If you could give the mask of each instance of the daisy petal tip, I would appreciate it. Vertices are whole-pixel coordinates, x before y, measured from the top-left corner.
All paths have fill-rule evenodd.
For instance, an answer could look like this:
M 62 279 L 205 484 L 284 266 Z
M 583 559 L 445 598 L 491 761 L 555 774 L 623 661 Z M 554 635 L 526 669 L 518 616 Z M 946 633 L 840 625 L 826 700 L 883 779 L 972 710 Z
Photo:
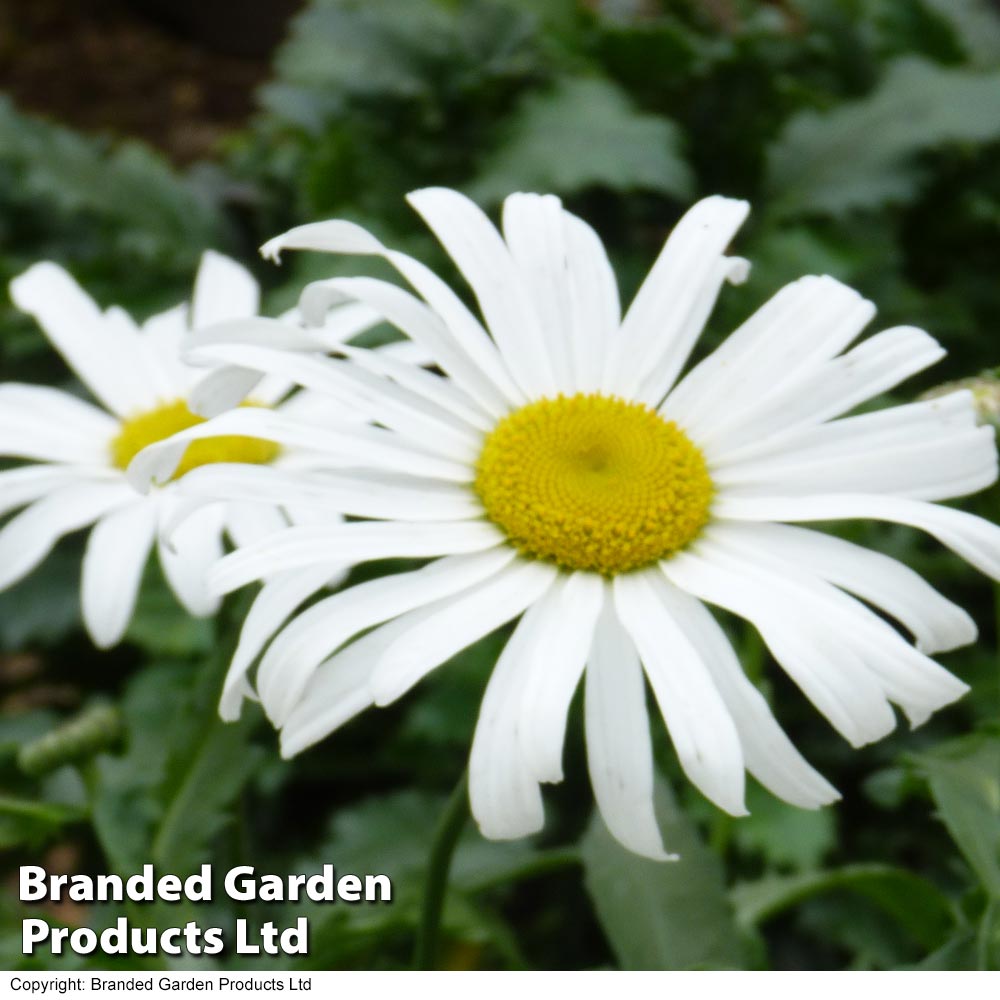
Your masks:
M 711 195 L 695 203 L 688 211 L 700 214 L 708 214 L 712 216 L 712 220 L 706 219 L 705 225 L 709 225 L 722 219 L 731 220 L 730 225 L 739 226 L 747 217 L 751 209 L 749 201 L 721 195 Z
M 126 471 L 126 479 L 130 486 L 137 492 L 143 495 L 148 495 L 152 490 L 155 485 L 161 485 L 157 481 L 155 476 L 148 473 L 144 465 L 140 464 L 138 468 L 134 460 Z
M 431 185 L 426 187 L 415 189 L 407 193 L 405 196 L 406 201 L 411 205 L 415 205 L 420 202 L 431 198 L 442 197 L 450 197 L 455 196 L 459 198 L 465 197 L 458 192 L 451 189 L 440 186 Z
M 218 708 L 219 717 L 226 723 L 232 723 L 238 721 L 241 715 L 245 693 L 245 685 L 230 682 L 224 685 L 220 698 Z
M 750 274 L 751 268 L 751 264 L 747 259 L 740 257 L 731 257 L 728 264 L 727 279 L 728 283 L 732 285 L 741 285 L 746 282 Z
M 259 251 L 261 257 L 277 265 L 281 265 L 281 254 L 284 247 L 282 236 L 277 236 L 267 241 L 260 246 Z
M 841 793 L 836 789 L 832 789 L 828 799 L 820 804 L 820 807 L 832 806 L 842 801 L 843 797 Z
M 113 649 L 121 640 L 126 628 L 109 631 L 99 623 L 87 621 L 85 616 L 84 624 L 88 635 L 96 648 L 102 651 Z
M 508 841 L 533 836 L 541 832 L 544 826 L 544 813 L 540 813 L 515 825 L 511 825 L 489 821 L 476 820 L 480 832 L 485 839 L 493 841 Z
M 605 823 L 605 827 L 614 839 L 623 847 L 630 852 L 648 860 L 659 863 L 664 862 L 676 862 L 682 858 L 679 854 L 668 852 L 664 846 L 658 830 L 650 829 L 643 831 L 614 831 Z
M 380 684 L 373 682 L 370 687 L 370 693 L 374 706 L 378 708 L 383 708 L 388 706 L 397 700 L 400 695 L 396 685 L 391 685 L 384 683 Z
M 642 847 L 635 845 L 630 847 L 626 846 L 633 852 L 651 861 L 659 863 L 673 863 L 681 860 L 681 856 L 675 853 L 667 852 L 663 846 L 648 846 Z
M 715 794 L 710 797 L 712 802 L 729 815 L 738 818 L 749 816 L 749 811 L 746 806 L 745 795 L 745 787 L 741 781 L 740 788 L 719 788 L 715 790 Z
M 11 300 L 21 311 L 30 312 L 40 300 L 53 294 L 52 282 L 75 282 L 66 270 L 56 263 L 49 261 L 42 261 L 33 264 L 11 280 L 8 287 Z
M 227 724 L 235 723 L 240 719 L 241 713 L 241 705 L 234 706 L 224 701 L 220 703 L 219 710 L 220 719 Z
M 291 760 L 305 749 L 309 744 L 300 738 L 288 737 L 282 732 L 279 742 L 279 754 L 282 760 Z

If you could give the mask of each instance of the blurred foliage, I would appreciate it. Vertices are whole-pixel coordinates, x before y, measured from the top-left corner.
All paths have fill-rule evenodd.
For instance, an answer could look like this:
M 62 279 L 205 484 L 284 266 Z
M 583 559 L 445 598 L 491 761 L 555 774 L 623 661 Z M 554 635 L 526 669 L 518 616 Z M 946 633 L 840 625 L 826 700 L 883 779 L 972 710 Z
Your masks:
M 64 261 L 99 298 L 147 315 L 186 296 L 199 253 L 209 244 L 253 261 L 256 243 L 293 224 L 338 214 L 355 219 L 449 274 L 447 261 L 404 204 L 404 193 L 426 184 L 456 185 L 492 208 L 512 187 L 551 189 L 599 229 L 629 296 L 672 226 L 691 199 L 714 191 L 751 199 L 754 211 L 737 249 L 755 264 L 750 282 L 724 294 L 702 351 L 784 283 L 806 273 L 833 273 L 876 301 L 882 325 L 911 322 L 930 329 L 950 351 L 946 362 L 896 395 L 902 401 L 943 380 L 970 377 L 1000 361 L 1000 16 L 989 0 L 596 0 L 312 0 L 294 22 L 250 125 L 230 137 L 216 161 L 181 173 L 144 145 L 76 134 L 0 102 L 0 281 L 42 257 Z M 745 664 L 798 744 L 845 796 L 823 813 L 801 813 L 752 786 L 748 819 L 724 817 L 682 781 L 662 727 L 654 726 L 657 760 L 680 797 L 659 789 L 662 826 L 682 862 L 657 866 L 623 853 L 592 815 L 577 705 L 570 720 L 565 783 L 546 792 L 547 826 L 535 843 L 489 844 L 468 828 L 460 841 L 445 906 L 443 964 L 450 968 L 1000 968 L 1000 665 L 996 591 L 957 560 L 906 529 L 856 525 L 848 536 L 904 560 L 973 612 L 983 631 L 979 644 L 943 658 L 973 691 L 927 724 L 856 752 L 846 747 L 769 660 L 755 636 L 733 627 Z M 231 727 L 219 722 L 215 704 L 239 609 L 234 602 L 214 624 L 186 619 L 152 569 L 125 646 L 99 655 L 82 635 L 76 610 L 80 546 L 67 543 L 18 589 L 0 596 L 0 831 L 5 873 L 40 859 L 53 870 L 131 872 L 147 861 L 177 872 L 252 863 L 259 872 L 309 872 L 330 861 L 342 871 L 387 871 L 398 895 L 390 907 L 285 907 L 311 916 L 311 954 L 297 968 L 400 968 L 410 961 L 432 834 L 449 790 L 461 773 L 483 687 L 503 636 L 489 637 L 440 669 L 399 705 L 366 714 L 310 753 L 282 762 L 272 732 L 255 711 Z M 67 374 L 37 331 L 7 303 L 0 304 L 2 378 L 67 384 Z M 210 908 L 150 907 L 126 914 L 141 926 L 283 919 L 274 909 L 217 900 Z M 160 959 L 24 959 L 19 952 L 20 907 L 0 906 L 0 960 L 6 968 L 151 967 Z M 354 266 L 319 255 L 292 255 L 281 271 L 255 263 L 275 310 L 290 303 L 303 280 Z M 56 923 L 103 925 L 118 914 L 81 906 L 45 912 Z M 1000 506 L 995 488 L 965 506 L 995 520 Z

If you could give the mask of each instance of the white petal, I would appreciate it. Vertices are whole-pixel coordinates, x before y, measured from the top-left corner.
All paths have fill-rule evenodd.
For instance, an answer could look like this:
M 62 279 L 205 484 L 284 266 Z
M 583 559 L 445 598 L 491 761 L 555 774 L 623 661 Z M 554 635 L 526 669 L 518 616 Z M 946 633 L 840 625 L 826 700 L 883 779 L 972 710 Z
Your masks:
M 188 405 L 192 412 L 206 418 L 211 418 L 237 406 L 249 396 L 265 377 L 260 371 L 235 365 L 221 367 L 202 378 L 191 391 L 188 398 Z
M 344 361 L 240 344 L 215 346 L 213 354 L 224 364 L 238 363 L 266 372 L 330 397 L 333 405 L 355 410 L 425 449 L 459 461 L 475 461 L 481 447 L 481 433 L 437 404 L 383 377 L 372 374 L 359 365 Z
M 976 623 L 967 612 L 937 592 L 915 572 L 897 560 L 825 533 L 779 524 L 752 524 L 740 525 L 733 523 L 730 528 L 751 539 L 765 551 L 803 568 L 883 609 L 913 633 L 922 652 L 933 653 L 954 649 L 974 642 L 977 637 Z
M 340 426 L 349 425 L 354 426 L 368 422 L 364 414 L 359 413 L 342 404 L 339 400 L 327 394 L 303 389 L 298 389 L 274 407 L 281 416 L 295 421 L 308 422 L 324 426 L 330 424 Z M 298 459 L 300 455 L 286 451 L 276 460 L 284 463 L 292 458 Z
M 248 546 L 288 526 L 289 522 L 276 504 L 265 502 L 253 493 L 249 492 L 227 504 L 225 510 L 225 532 L 237 548 Z M 253 466 L 236 466 L 236 468 L 258 468 Z
M 694 434 L 701 437 L 736 411 L 755 405 L 786 381 L 837 355 L 854 340 L 873 316 L 876 308 L 851 288 L 829 277 L 808 276 L 784 287 L 738 328 L 718 348 L 685 376 L 665 401 L 662 412 Z
M 702 433 L 699 440 L 714 460 L 740 446 L 765 439 L 773 435 L 794 433 L 801 427 L 820 423 L 838 416 L 873 397 L 894 387 L 907 378 L 940 360 L 945 352 L 928 334 L 915 328 L 897 327 L 872 336 L 847 353 L 811 368 L 804 374 L 763 398 L 759 406 L 727 411 L 725 424 Z
M 632 398 L 650 373 L 659 368 L 663 384 L 668 384 L 667 370 L 680 371 L 701 331 L 705 313 L 705 299 L 714 300 L 723 275 L 736 283 L 746 277 L 746 262 L 735 258 L 727 264 L 724 252 L 750 209 L 746 202 L 714 196 L 696 203 L 678 222 L 625 316 L 610 359 L 603 385 L 605 391 Z
M 220 602 L 208 585 L 209 569 L 220 560 L 223 554 L 222 540 L 225 504 L 212 504 L 200 508 L 190 515 L 172 533 L 168 544 L 161 536 L 158 546 L 160 563 L 171 589 L 188 612 L 197 617 L 205 617 L 215 614 Z M 171 504 L 167 498 L 161 498 L 161 517 L 165 522 L 171 519 Z
M 417 344 L 409 340 L 404 339 L 387 343 L 374 348 L 374 352 L 382 357 L 386 357 L 403 364 L 417 366 L 429 366 L 435 363 L 433 358 Z
M 312 324 L 309 332 L 313 335 L 326 351 L 333 351 L 338 349 L 345 343 L 383 321 L 382 315 L 368 306 L 357 303 L 345 303 L 327 311 L 321 322 Z M 418 356 L 413 358 L 413 364 L 425 364 L 429 362 L 425 352 L 418 352 Z M 297 308 L 294 312 L 295 323 L 303 322 Z M 395 346 L 415 346 L 404 343 Z M 288 319 L 287 313 L 282 319 Z
M 732 815 L 745 815 L 744 794 L 745 781 L 743 756 L 738 735 L 732 719 L 706 667 L 660 597 L 659 573 L 653 569 L 615 577 L 613 585 L 616 611 L 619 619 L 635 644 L 663 716 L 682 767 L 689 778 L 711 801 Z
M 762 695 L 745 675 L 729 641 L 711 614 L 700 601 L 668 583 L 660 596 L 708 669 L 736 725 L 749 772 L 776 795 L 796 806 L 813 809 L 839 799 L 838 793 L 799 753 L 779 725 Z
M 352 643 L 335 656 L 321 664 L 312 676 L 301 697 L 281 726 L 281 755 L 288 759 L 324 738 L 365 709 L 374 705 L 369 684 L 373 668 L 382 652 L 408 627 L 428 613 L 420 609 L 375 630 Z
M 544 824 L 544 810 L 538 782 L 525 764 L 519 747 L 518 732 L 522 720 L 521 713 L 523 688 L 532 665 L 536 646 L 544 634 L 544 618 L 538 604 L 528 609 L 516 626 L 492 672 L 481 705 L 469 760 L 469 791 L 471 811 L 484 837 L 496 840 L 515 839 L 538 832 Z
M 257 316 L 250 316 L 242 318 L 230 319 L 208 325 L 191 332 L 184 342 L 183 353 L 185 361 L 193 365 L 212 366 L 218 362 L 215 352 L 218 348 L 244 345 L 315 354 L 323 354 L 329 349 L 321 330 L 302 326 L 276 318 Z
M 804 599 L 800 588 L 713 551 L 710 556 L 702 556 L 703 544 L 698 545 L 699 555 L 690 550 L 678 554 L 660 565 L 672 583 L 691 594 L 745 618 L 755 626 L 781 666 L 851 746 L 860 746 L 882 738 L 895 728 L 895 718 L 881 685 L 845 641 L 843 633 Z
M 955 435 L 975 428 L 977 421 L 972 392 L 965 390 L 929 400 L 894 406 L 818 424 L 798 425 L 761 441 L 754 441 L 724 452 L 714 449 L 711 453 L 713 465 L 720 468 L 737 467 L 748 461 L 764 462 L 799 453 L 820 454 L 828 458 L 840 458 L 854 454 L 863 448 L 881 448 L 893 445 L 907 445 L 918 437 L 930 443 L 952 439 Z
M 196 278 L 191 309 L 191 328 L 196 329 L 227 320 L 256 315 L 259 309 L 260 299 L 258 284 L 250 272 L 239 263 L 212 250 L 207 250 L 203 254 Z
M 144 332 L 130 315 L 119 307 L 113 306 L 104 311 L 103 320 L 109 338 L 114 344 L 113 353 L 106 362 L 127 373 L 131 395 L 128 406 L 129 414 L 141 412 L 152 408 L 159 402 L 183 397 L 189 377 L 180 364 L 175 344 L 169 364 L 165 364 L 154 340 Z
M 819 448 L 780 452 L 766 459 L 748 459 L 736 465 L 712 465 L 712 481 L 729 496 L 788 496 L 844 492 L 884 493 L 924 500 L 938 500 L 979 492 L 997 479 L 997 454 L 994 428 L 984 426 L 938 436 L 931 440 L 920 429 L 886 444 L 861 440 L 854 451 L 832 456 Z
M 494 226 L 477 205 L 460 193 L 445 188 L 428 188 L 409 193 L 407 199 L 432 230 L 473 290 L 488 328 L 518 386 L 530 397 L 558 394 L 559 386 L 543 339 L 545 334 L 525 286 L 508 249 Z
M 429 352 L 448 373 L 494 416 L 501 416 L 510 406 L 523 404 L 524 396 L 514 384 L 496 348 L 480 324 L 452 290 L 429 269 L 413 258 L 387 249 L 365 230 L 349 222 L 330 221 L 298 227 L 270 241 L 261 248 L 262 254 L 276 259 L 283 248 L 313 249 L 337 253 L 381 255 L 390 262 L 423 298 L 440 319 L 447 334 L 459 349 L 457 355 L 445 346 L 443 359 L 439 354 L 442 344 Z M 372 290 L 367 284 L 363 289 Z
M 983 519 L 959 510 L 914 500 L 861 494 L 832 494 L 803 497 L 718 498 L 713 509 L 717 517 L 735 520 L 762 521 L 817 521 L 850 518 L 867 518 L 909 525 L 928 533 L 992 579 L 1000 581 L 1000 527 Z
M 280 264 L 280 255 L 286 249 L 312 250 L 331 253 L 365 255 L 382 255 L 386 250 L 375 237 L 359 225 L 341 220 L 332 220 L 298 226 L 269 240 L 259 248 L 263 257 Z
M 759 533 L 746 526 L 717 524 L 712 526 L 710 542 L 701 544 L 700 549 L 717 563 L 735 559 L 737 571 L 760 580 L 761 585 L 782 588 L 792 584 L 794 590 L 789 596 L 789 607 L 798 606 L 805 618 L 813 616 L 829 634 L 829 644 L 837 643 L 859 660 L 878 681 L 886 697 L 903 707 L 914 726 L 923 723 L 931 713 L 961 697 L 968 690 L 967 686 L 926 656 L 912 648 L 891 627 L 862 604 L 816 577 L 796 559 L 786 559 L 782 553 L 773 551 Z
M 571 277 L 566 226 L 560 200 L 553 195 L 516 193 L 506 197 L 503 208 L 503 234 L 521 285 L 526 291 L 538 323 L 540 334 L 538 344 L 546 356 L 556 391 L 571 395 L 577 388 L 574 367 L 573 341 L 575 336 Z
M 523 758 L 537 779 L 544 782 L 559 782 L 563 780 L 562 757 L 569 707 L 583 671 L 591 645 L 595 626 L 603 604 L 604 590 L 601 577 L 590 572 L 561 576 L 542 600 L 541 618 L 543 634 L 535 648 L 533 666 L 526 679 L 522 700 L 520 735 Z
M 355 635 L 373 626 L 461 592 L 500 572 L 514 557 L 513 550 L 502 548 L 482 553 L 440 559 L 417 571 L 389 575 L 360 584 L 324 599 L 295 618 L 277 637 L 263 657 L 257 677 L 258 692 L 270 717 L 280 726 L 287 718 L 317 666 Z
M 400 697 L 429 672 L 471 644 L 519 615 L 546 592 L 559 574 L 554 567 L 538 562 L 516 560 L 493 577 L 451 600 L 445 608 L 408 631 L 391 645 L 379 659 L 372 677 L 372 691 L 376 705 L 386 705 Z
M 198 496 L 237 501 L 250 496 L 259 503 L 283 506 L 292 502 L 301 510 L 310 505 L 320 514 L 334 511 L 359 517 L 416 521 L 439 521 L 476 519 L 483 516 L 482 505 L 471 490 L 459 485 L 376 472 L 339 472 L 286 470 L 280 466 L 258 466 L 234 463 L 215 463 L 194 469 L 175 484 L 175 489 L 182 496 Z
M 89 634 L 98 648 L 107 649 L 119 642 L 132 617 L 143 573 L 153 542 L 156 526 L 156 502 L 142 498 L 103 517 L 90 532 L 83 561 L 81 594 L 83 619 Z
M 610 592 L 597 625 L 586 671 L 585 690 L 585 717 L 588 766 L 595 798 L 602 817 L 611 834 L 630 851 L 655 860 L 676 860 L 665 852 L 654 812 L 653 795 L 654 768 L 642 667 L 634 646 L 616 618 Z
M 166 483 L 174 473 L 190 443 L 201 439 L 230 435 L 254 437 L 291 447 L 317 451 L 328 457 L 331 465 L 351 466 L 366 465 L 401 473 L 460 482 L 472 482 L 475 474 L 472 467 L 422 452 L 392 432 L 375 427 L 352 425 L 319 425 L 287 418 L 285 407 L 281 413 L 258 408 L 242 408 L 221 415 L 149 446 L 134 458 L 128 469 L 128 480 L 140 491 L 147 491 L 153 482 Z
M 66 392 L 48 387 L 6 383 L 0 386 L 0 454 L 7 457 L 108 466 L 110 462 L 110 445 L 120 425 L 104 412 Z
M 120 472 L 100 466 L 56 465 L 43 464 L 27 466 L 0 472 L 0 517 L 37 500 L 64 487 L 83 481 L 91 482 L 103 480 L 114 481 L 120 480 Z
M 105 514 L 136 499 L 136 494 L 122 480 L 93 482 L 83 480 L 67 485 L 43 497 L 8 521 L 0 532 L 0 590 L 5 589 L 31 572 L 48 554 L 61 537 L 92 523 Z
M 474 400 L 455 385 L 452 381 L 397 358 L 380 349 L 370 350 L 342 345 L 340 349 L 345 356 L 373 373 L 385 376 L 447 410 L 469 426 L 488 433 L 496 422 Z
M 713 310 L 723 284 L 741 284 L 746 280 L 750 266 L 744 258 L 724 257 L 717 261 L 692 303 L 686 321 L 687 337 L 691 339 L 682 360 L 676 347 L 665 350 L 645 372 L 640 385 L 633 397 L 634 401 L 658 408 L 676 381 L 678 375 Z
M 143 323 L 139 340 L 151 383 L 155 386 L 153 397 L 147 404 L 147 408 L 162 402 L 186 397 L 199 372 L 183 362 L 181 355 L 181 347 L 189 330 L 188 323 L 190 311 L 189 305 L 185 302 L 152 316 Z
M 353 301 L 362 302 L 378 310 L 392 324 L 435 361 L 461 388 L 472 396 L 492 415 L 502 415 L 509 407 L 508 396 L 517 394 L 517 390 L 498 391 L 496 383 L 506 386 L 509 379 L 502 361 L 483 331 L 482 336 L 488 347 L 478 353 L 483 357 L 471 357 L 463 345 L 454 337 L 442 318 L 431 308 L 407 291 L 391 283 L 366 277 L 328 279 L 312 283 L 303 290 L 300 302 L 305 317 L 314 321 L 323 315 L 333 305 Z
M 214 593 L 223 594 L 282 570 L 310 566 L 318 562 L 342 562 L 357 563 L 386 558 L 417 558 L 482 551 L 502 544 L 506 539 L 494 526 L 484 521 L 442 523 L 364 522 L 323 526 L 301 526 L 291 527 L 227 556 L 211 571 L 209 584 Z
M 620 304 L 616 278 L 601 240 L 589 225 L 570 213 L 564 212 L 572 309 L 571 325 L 574 379 L 577 391 L 592 393 L 600 389 L 605 361 L 611 348 L 612 338 L 617 335 L 621 318 Z
M 135 369 L 122 354 L 131 355 L 139 345 L 128 341 L 113 324 L 109 324 L 96 305 L 64 269 L 50 261 L 34 265 L 10 283 L 11 298 L 19 309 L 33 316 L 45 332 L 48 338 L 81 380 L 108 409 L 123 417 L 152 402 L 135 382 Z
M 243 699 L 249 692 L 246 675 L 252 663 L 273 635 L 300 604 L 324 586 L 338 568 L 332 565 L 279 574 L 264 584 L 245 617 L 236 649 L 224 682 L 219 709 L 221 717 L 226 721 L 233 721 L 239 717 Z

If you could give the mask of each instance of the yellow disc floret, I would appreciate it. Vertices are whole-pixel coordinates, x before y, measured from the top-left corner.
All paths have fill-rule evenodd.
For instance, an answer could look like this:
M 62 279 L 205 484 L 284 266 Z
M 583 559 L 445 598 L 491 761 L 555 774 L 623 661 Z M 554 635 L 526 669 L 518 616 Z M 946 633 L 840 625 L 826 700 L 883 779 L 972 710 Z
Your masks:
M 563 568 L 612 575 L 635 569 L 671 555 L 693 539 L 707 522 L 714 488 L 701 453 L 675 424 L 665 420 L 649 407 L 612 397 L 579 394 L 531 403 L 503 418 L 488 436 L 477 464 L 475 487 L 489 517 L 524 555 L 557 563 Z
M 123 421 L 117 434 L 111 443 L 112 461 L 117 468 L 126 470 L 136 454 L 146 447 L 169 437 L 178 432 L 205 422 L 203 418 L 191 412 L 183 399 L 167 403 Z M 247 436 L 226 435 L 195 441 L 189 445 L 172 478 L 177 478 L 199 466 L 222 462 L 234 463 L 267 464 L 278 455 L 280 447 L 271 442 Z

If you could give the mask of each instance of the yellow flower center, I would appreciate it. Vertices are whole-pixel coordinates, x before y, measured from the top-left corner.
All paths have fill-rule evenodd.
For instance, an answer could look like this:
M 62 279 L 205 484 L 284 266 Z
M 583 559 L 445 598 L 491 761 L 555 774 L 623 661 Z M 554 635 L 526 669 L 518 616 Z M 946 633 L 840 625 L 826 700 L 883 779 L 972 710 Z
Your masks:
M 674 423 L 666 421 L 645 405 L 597 395 L 579 394 L 534 402 L 504 417 L 487 437 L 477 465 L 475 487 L 489 517 L 524 555 L 554 562 L 567 569 L 592 571 L 607 575 L 622 573 L 668 557 L 694 539 L 707 521 L 714 488 L 701 453 Z
M 111 443 L 112 461 L 117 468 L 126 470 L 136 454 L 146 447 L 206 421 L 192 412 L 183 400 L 176 400 L 123 421 L 117 434 Z M 191 442 L 172 478 L 176 479 L 197 467 L 218 462 L 264 464 L 274 460 L 281 448 L 272 442 L 246 436 L 226 435 Z

